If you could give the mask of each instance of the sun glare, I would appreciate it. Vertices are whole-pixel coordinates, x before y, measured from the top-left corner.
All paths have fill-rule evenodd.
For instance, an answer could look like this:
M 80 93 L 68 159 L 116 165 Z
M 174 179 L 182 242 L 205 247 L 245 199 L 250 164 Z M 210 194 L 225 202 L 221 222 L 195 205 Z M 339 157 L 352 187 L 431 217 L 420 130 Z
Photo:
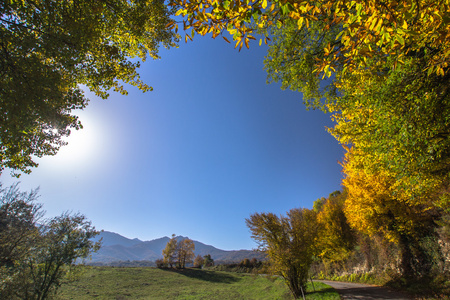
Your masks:
M 101 137 L 95 123 L 85 115 L 79 118 L 83 124 L 84 128 L 79 130 L 72 130 L 70 136 L 64 139 L 68 144 L 61 147 L 56 155 L 43 158 L 47 163 L 62 165 L 66 167 L 69 165 L 75 167 L 83 167 L 92 162 L 99 154 L 99 149 L 101 145 Z
M 70 136 L 64 140 L 68 143 L 66 146 L 61 147 L 56 157 L 63 159 L 73 160 L 88 159 L 92 155 L 95 150 L 95 133 L 92 132 L 92 130 L 83 129 L 79 130 L 73 130 Z

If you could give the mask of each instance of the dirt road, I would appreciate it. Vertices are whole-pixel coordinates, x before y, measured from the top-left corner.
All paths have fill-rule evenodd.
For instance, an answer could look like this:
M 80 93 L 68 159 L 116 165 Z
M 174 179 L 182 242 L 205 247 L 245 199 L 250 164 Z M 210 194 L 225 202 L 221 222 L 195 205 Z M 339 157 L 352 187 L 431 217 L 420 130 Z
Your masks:
M 320 281 L 331 286 L 340 294 L 342 299 L 355 299 L 362 300 L 360 299 L 371 300 L 379 299 L 400 300 L 406 300 L 413 299 L 406 295 L 389 289 L 384 287 L 374 286 L 362 284 L 342 282 L 330 281 Z

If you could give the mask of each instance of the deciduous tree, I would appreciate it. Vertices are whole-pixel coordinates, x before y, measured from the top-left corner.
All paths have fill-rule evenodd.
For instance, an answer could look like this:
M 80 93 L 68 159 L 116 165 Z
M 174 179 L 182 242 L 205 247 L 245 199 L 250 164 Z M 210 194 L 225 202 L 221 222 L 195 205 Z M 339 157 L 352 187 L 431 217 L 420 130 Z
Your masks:
M 275 274 L 283 277 L 291 292 L 295 298 L 298 298 L 304 293 L 310 267 L 313 260 L 313 256 L 316 252 L 315 241 L 318 232 L 317 215 L 314 211 L 306 209 L 291 209 L 286 216 L 278 216 L 272 213 L 255 213 L 245 220 L 252 233 L 252 237 L 258 244 L 259 250 L 264 251 L 268 256 L 273 267 L 272 272 Z
M 426 67 L 422 58 L 411 58 L 402 65 L 381 74 L 365 71 L 340 77 L 339 88 L 343 93 L 334 104 L 329 104 L 329 109 L 333 112 L 336 125 L 330 131 L 342 144 L 350 146 L 357 150 L 352 153 L 353 160 L 358 161 L 359 168 L 373 171 L 386 170 L 395 175 L 399 192 L 414 192 L 413 198 L 420 198 L 419 193 L 427 194 L 431 190 L 446 189 L 450 168 L 450 123 L 447 117 L 450 113 L 450 94 L 448 89 L 450 76 L 426 75 L 421 70 Z M 449 207 L 448 195 L 442 194 L 436 204 L 442 207 Z
M 348 220 L 352 227 L 371 236 L 379 233 L 386 239 L 397 244 L 400 249 L 400 269 L 406 278 L 426 276 L 430 271 L 436 257 L 431 257 L 426 244 L 432 242 L 437 243 L 436 235 L 437 221 L 440 217 L 440 212 L 435 208 L 433 195 L 426 195 L 422 193 L 418 199 L 411 199 L 410 193 L 399 193 L 395 187 L 397 183 L 395 175 L 386 171 L 371 173 L 357 168 L 358 163 L 352 160 L 352 151 L 347 153 L 344 168 L 346 176 L 343 182 L 349 192 L 345 205 L 345 212 Z
M 195 258 L 193 264 L 194 262 L 194 267 L 199 268 L 201 268 L 204 264 L 204 260 L 202 256 L 201 255 L 197 255 Z
M 85 258 L 99 247 L 99 243 L 94 243 L 91 239 L 99 233 L 90 224 L 83 215 L 77 214 L 73 215 L 66 213 L 60 216 L 47 220 L 42 220 L 41 205 L 36 203 L 37 192 L 23 193 L 19 192 L 16 184 L 11 187 L 0 191 L 0 254 L 0 299 L 46 299 L 57 292 L 61 280 L 70 269 L 74 267 L 76 260 Z
M 18 184 L 14 184 L 8 188 L 0 188 L 0 265 L 8 267 L 14 266 L 14 261 L 18 261 L 24 257 L 28 256 L 33 244 L 37 243 L 38 228 L 36 224 L 42 215 L 41 205 L 36 203 L 38 190 L 34 190 L 29 193 L 20 192 L 18 188 Z
M 177 240 L 175 234 L 173 234 L 172 237 L 166 245 L 165 249 L 163 249 L 163 255 L 164 263 L 172 268 L 175 263 L 176 263 L 177 255 Z
M 378 57 L 382 64 L 383 57 L 394 56 L 398 63 L 409 53 L 427 48 L 431 51 L 427 69 L 442 75 L 450 60 L 449 43 L 450 28 L 448 2 L 431 0 L 382 2 L 374 0 L 370 1 L 336 1 L 332 0 L 310 1 L 257 0 L 244 2 L 239 0 L 217 1 L 212 0 L 192 1 L 183 1 L 173 0 L 170 5 L 180 8 L 177 13 L 184 16 L 183 26 L 185 30 L 192 29 L 186 40 L 191 38 L 195 33 L 203 35 L 210 33 L 215 37 L 227 30 L 236 41 L 236 47 L 249 47 L 249 41 L 254 38 L 255 27 L 275 26 L 280 27 L 284 26 L 286 20 L 291 20 L 299 29 L 308 28 L 315 22 L 322 22 L 324 30 L 337 29 L 334 40 L 323 44 L 324 55 L 314 62 L 316 72 L 330 73 L 336 66 L 344 65 L 350 70 L 366 67 L 366 58 Z
M 319 200 L 322 204 L 320 209 L 318 212 L 318 222 L 320 226 L 320 230 L 317 241 L 317 246 L 320 252 L 317 256 L 330 261 L 342 261 L 350 255 L 355 245 L 355 231 L 351 228 L 344 211 L 345 203 L 347 196 L 346 189 L 343 192 L 337 191 L 329 195 L 329 196 L 325 201 Z M 316 208 L 318 205 L 314 205 Z
M 176 249 L 177 253 L 178 260 L 177 263 L 178 268 L 184 269 L 186 265 L 186 263 L 190 263 L 193 261 L 194 255 L 195 246 L 194 242 L 190 239 L 186 238 L 178 242 Z
M 210 254 L 208 254 L 204 256 L 203 255 L 204 261 L 203 265 L 206 267 L 210 267 L 214 266 L 214 260 L 212 259 Z
M 147 57 L 158 58 L 158 46 L 172 47 L 176 45 L 177 35 L 165 27 L 171 21 L 170 12 L 161 0 L 73 1 L 61 1 L 47 0 L 27 1 L 7 0 L 0 3 L 0 83 L 2 87 L 0 91 L 0 171 L 7 167 L 29 173 L 31 167 L 38 166 L 32 156 L 54 155 L 64 143 L 63 137 L 70 135 L 70 129 L 78 129 L 82 126 L 72 111 L 86 107 L 88 101 L 80 87 L 82 85 L 102 98 L 107 98 L 110 89 L 126 95 L 124 84 L 131 84 L 144 91 L 152 90 L 150 86 L 142 82 L 136 70 Z

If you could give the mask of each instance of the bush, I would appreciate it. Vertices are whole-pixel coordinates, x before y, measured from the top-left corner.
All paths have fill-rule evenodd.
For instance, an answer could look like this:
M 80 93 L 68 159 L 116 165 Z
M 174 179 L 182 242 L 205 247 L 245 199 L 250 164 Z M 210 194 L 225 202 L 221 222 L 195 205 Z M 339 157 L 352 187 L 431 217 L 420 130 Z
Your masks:
M 154 262 L 156 263 L 156 267 L 159 268 L 168 268 L 168 264 L 163 260 L 165 259 L 158 259 Z

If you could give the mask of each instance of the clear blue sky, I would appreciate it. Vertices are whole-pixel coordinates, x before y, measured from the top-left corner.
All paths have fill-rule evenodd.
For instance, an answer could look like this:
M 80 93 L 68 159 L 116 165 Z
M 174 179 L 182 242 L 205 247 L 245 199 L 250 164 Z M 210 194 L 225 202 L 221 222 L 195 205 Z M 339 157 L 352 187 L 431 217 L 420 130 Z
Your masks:
M 271 212 L 283 214 L 291 208 L 302 207 L 312 208 L 313 201 L 340 188 L 341 169 L 337 162 L 343 157 L 343 149 L 324 127 L 332 125 L 329 116 L 319 111 L 307 111 L 302 103 L 301 93 L 281 90 L 278 84 L 267 85 L 263 64 L 266 48 L 253 43 L 251 48 L 239 52 L 221 39 L 197 37 L 192 43 L 180 43 L 179 49 L 161 50 L 162 59 L 157 61 L 147 60 L 140 69 L 142 79 L 154 87 L 154 92 L 143 93 L 130 86 L 128 96 L 113 94 L 105 101 L 92 97 L 88 108 L 79 113 L 85 128 L 72 136 L 57 156 L 39 159 L 40 166 L 30 174 L 20 177 L 22 191 L 40 186 L 40 199 L 49 218 L 68 210 L 85 214 L 93 223 L 96 228 L 116 232 L 127 237 L 149 240 L 174 234 L 182 235 L 225 250 L 250 249 L 255 247 L 244 219 L 254 212 Z M 9 177 L 9 172 L 5 171 L 1 179 L 5 186 L 18 180 Z

